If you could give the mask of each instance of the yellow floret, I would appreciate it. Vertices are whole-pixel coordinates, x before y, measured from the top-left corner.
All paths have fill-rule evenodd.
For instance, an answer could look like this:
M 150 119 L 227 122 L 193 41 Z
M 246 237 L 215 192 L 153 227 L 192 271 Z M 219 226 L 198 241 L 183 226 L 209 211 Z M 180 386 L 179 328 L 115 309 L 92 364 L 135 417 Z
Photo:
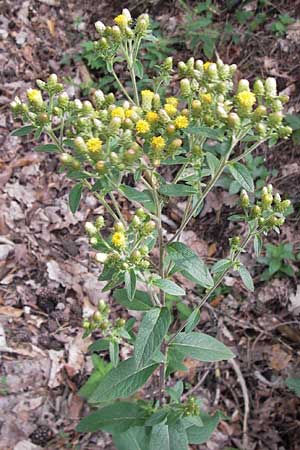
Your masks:
M 212 97 L 210 93 L 203 93 L 200 95 L 201 101 L 205 104 L 211 104 L 212 102 Z
M 125 117 L 127 118 L 131 118 L 133 113 L 133 110 L 132 109 L 129 109 L 125 110 Z
M 88 151 L 92 153 L 96 153 L 100 151 L 102 147 L 102 141 L 98 138 L 90 138 L 86 143 L 86 145 L 88 149 Z
M 151 141 L 151 145 L 154 150 L 156 150 L 160 151 L 164 149 L 166 145 L 165 139 L 161 136 L 154 136 Z
M 141 134 L 145 134 L 150 131 L 150 126 L 148 122 L 144 120 L 141 119 L 137 121 L 136 126 L 136 131 Z
M 173 116 L 177 113 L 177 109 L 174 105 L 166 103 L 164 106 L 164 108 L 168 115 L 172 117 Z
M 147 121 L 151 124 L 153 124 L 157 122 L 158 122 L 159 118 L 159 117 L 158 113 L 153 111 L 149 111 L 146 115 L 146 117 Z
M 178 99 L 175 97 L 167 97 L 166 99 L 166 103 L 172 105 L 176 107 L 178 106 Z
M 187 117 L 183 115 L 179 115 L 175 120 L 174 123 L 176 127 L 176 128 L 180 129 L 187 128 L 189 124 L 189 121 Z
M 208 61 L 204 63 L 203 66 L 204 70 L 207 70 L 208 68 L 212 63 L 213 62 Z
M 126 240 L 125 235 L 121 232 L 115 232 L 112 236 L 112 244 L 116 247 L 120 248 L 124 248 L 126 244 Z
M 114 108 L 111 112 L 111 116 L 114 117 L 118 117 L 122 119 L 126 118 L 125 117 L 125 112 L 123 107 L 118 107 Z
M 128 18 L 123 14 L 121 14 L 114 18 L 114 22 L 121 28 L 125 28 L 128 24 Z
M 28 99 L 30 103 L 37 105 L 41 105 L 43 102 L 41 91 L 36 89 L 31 89 L 31 88 L 27 90 L 26 94 Z
M 254 104 L 255 104 L 256 98 L 255 94 L 251 92 L 247 91 L 243 91 L 238 94 L 237 95 L 236 97 L 239 104 L 242 108 L 251 109 Z

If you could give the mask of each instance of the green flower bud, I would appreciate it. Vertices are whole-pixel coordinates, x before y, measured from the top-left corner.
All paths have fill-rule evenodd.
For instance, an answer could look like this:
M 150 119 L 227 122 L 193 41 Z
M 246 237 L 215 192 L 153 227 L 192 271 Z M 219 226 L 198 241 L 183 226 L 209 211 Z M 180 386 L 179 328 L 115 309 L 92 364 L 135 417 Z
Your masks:
M 136 150 L 132 148 L 131 148 L 127 150 L 126 151 L 124 154 L 124 160 L 127 162 L 131 163 L 136 161 L 139 155 L 138 154 Z
M 103 313 L 107 310 L 107 305 L 105 301 L 106 300 L 100 299 L 98 303 L 98 310 Z
M 267 187 L 264 187 L 262 190 L 262 195 L 261 199 L 262 201 L 262 205 L 264 209 L 267 209 L 272 205 L 273 201 L 273 195 L 269 192 Z
M 199 100 L 193 100 L 192 103 L 191 108 L 192 106 L 192 112 L 195 117 L 199 117 L 201 113 L 202 108 L 201 107 L 201 101 Z
M 115 95 L 112 93 L 110 93 L 105 96 L 105 100 L 108 105 L 111 105 L 115 103 L 116 99 L 115 100 Z
M 88 114 L 92 113 L 94 111 L 93 108 L 92 103 L 89 101 L 87 100 L 83 102 L 83 113 Z
M 283 119 L 283 113 L 281 111 L 277 111 L 277 112 L 270 113 L 268 117 L 270 125 L 274 127 L 278 127 L 282 123 Z
M 150 234 L 154 231 L 156 227 L 156 223 L 152 220 L 151 220 L 147 222 L 146 222 L 143 227 L 143 231 L 145 235 L 149 235 Z
M 161 120 L 164 124 L 168 124 L 171 120 L 169 116 L 165 110 L 164 109 L 160 109 L 158 113 L 159 113 L 159 116 Z
M 125 326 L 126 322 L 126 320 L 122 318 L 118 318 L 115 323 L 117 328 L 123 328 Z
M 56 74 L 51 74 L 48 79 L 48 83 L 47 81 L 48 87 L 51 86 L 55 86 L 58 82 L 58 78 Z
M 234 236 L 234 237 L 230 239 L 230 246 L 233 247 L 237 247 L 239 246 L 241 242 L 241 238 L 238 236 Z
M 109 124 L 109 129 L 112 131 L 116 131 L 120 129 L 122 122 L 121 118 L 117 117 L 113 117 L 115 118 L 112 118 Z
M 132 222 L 132 226 L 135 228 L 138 228 L 141 224 L 141 222 L 140 218 L 136 215 L 132 218 L 131 224 Z
M 35 107 L 39 109 L 41 109 L 44 105 L 43 99 L 42 96 L 41 91 L 36 89 L 31 89 L 31 88 L 26 91 L 26 93 L 27 97 L 30 104 Z
M 137 18 L 136 27 L 136 32 L 143 35 L 144 34 L 147 32 L 149 25 L 150 21 L 149 16 L 148 14 L 142 14 Z
M 101 175 L 106 173 L 107 171 L 106 165 L 104 161 L 98 161 L 95 166 L 97 171 L 98 171 L 99 175 L 100 173 Z
M 264 85 L 262 81 L 258 79 L 258 80 L 255 81 L 253 87 L 253 92 L 258 96 L 263 96 L 265 92 L 265 90 Z
M 99 89 L 95 91 L 93 97 L 96 107 L 99 108 L 103 105 L 105 101 L 105 97 L 103 91 Z
M 254 111 L 253 116 L 254 114 L 255 119 L 259 119 L 266 116 L 267 112 L 267 108 L 263 105 L 259 105 Z
M 83 107 L 82 103 L 79 99 L 75 99 L 73 103 L 74 107 L 75 110 L 77 111 L 81 111 Z
M 293 130 L 291 127 L 287 126 L 283 126 L 278 128 L 278 134 L 280 138 L 286 139 L 292 134 Z
M 239 80 L 237 89 L 237 93 L 243 92 L 246 91 L 250 92 L 250 90 L 249 81 L 245 79 L 240 79 L 242 80 Z
M 265 92 L 267 97 L 276 97 L 277 95 L 277 86 L 276 79 L 271 77 L 270 77 L 266 79 L 265 84 Z
M 103 216 L 98 216 L 95 222 L 95 225 L 98 230 L 100 230 L 104 227 L 105 223 L 104 218 Z
M 141 254 L 139 250 L 136 250 L 132 252 L 130 256 L 130 261 L 134 263 L 136 263 L 140 260 L 142 255 Z
M 261 214 L 261 209 L 258 205 L 254 205 L 251 211 L 251 213 L 252 217 L 256 218 L 260 216 Z
M 286 104 L 289 100 L 289 96 L 287 95 L 281 95 L 279 96 L 279 100 L 280 100 L 282 104 Z
M 84 153 L 88 151 L 87 147 L 82 137 L 79 136 L 75 138 L 74 141 L 75 148 L 79 151 Z
M 168 124 L 167 128 L 166 129 L 167 134 L 169 135 L 173 135 L 175 133 L 176 129 L 176 127 L 172 124 Z
M 118 221 L 119 222 L 115 222 L 114 225 L 114 231 L 117 232 L 124 232 L 125 230 L 125 228 L 122 222 Z
M 199 84 L 198 82 L 194 77 L 191 82 L 191 89 L 194 93 L 195 92 L 199 90 Z
M 222 105 L 218 105 L 217 108 L 216 113 L 217 111 L 217 115 L 219 119 L 224 120 L 228 118 L 228 114 L 227 112 Z
M 49 122 L 49 118 L 48 114 L 44 112 L 45 113 L 39 113 L 38 116 L 38 121 L 42 124 L 47 124 L 45 123 Z
M 240 127 L 241 122 L 240 118 L 237 113 L 232 112 L 230 114 L 229 112 L 227 119 L 227 123 L 230 128 L 232 128 L 236 129 Z
M 100 311 L 96 311 L 93 315 L 93 320 L 96 322 L 100 322 L 102 321 L 103 317 Z
M 107 261 L 108 255 L 104 253 L 97 253 L 95 256 L 95 261 L 101 264 L 103 264 Z
M 255 128 L 260 137 L 265 137 L 267 133 L 267 129 L 266 125 L 262 122 L 259 122 L 256 126 Z
M 201 73 L 202 75 L 203 73 L 203 61 L 201 60 L 196 60 L 195 63 L 195 69 Z
M 214 63 L 210 63 L 208 67 L 207 68 L 206 73 L 210 79 L 214 80 L 218 79 L 218 72 L 217 65 Z
M 157 94 L 154 94 L 152 102 L 152 105 L 155 110 L 158 110 L 160 108 L 161 104 L 160 95 L 156 93 Z
M 240 198 L 241 206 L 244 208 L 248 208 L 250 203 L 249 197 L 246 191 L 244 189 L 241 191 Z
M 74 159 L 70 154 L 66 153 L 62 153 L 60 156 L 60 160 L 63 165 L 67 166 L 71 166 L 74 160 Z
M 282 102 L 278 99 L 274 99 L 272 102 L 272 108 L 274 112 L 282 111 L 283 110 L 283 106 Z
M 183 97 L 189 97 L 191 94 L 191 90 L 190 81 L 186 78 L 185 78 L 180 81 L 180 92 Z
M 143 208 L 138 208 L 135 213 L 135 215 L 139 218 L 143 220 L 145 219 L 147 215 Z
M 86 318 L 83 322 L 83 327 L 85 330 L 89 330 L 90 327 L 90 323 Z
M 104 37 L 103 37 L 98 41 L 99 43 L 100 50 L 104 51 L 108 49 L 109 47 L 108 40 Z
M 173 67 L 173 58 L 171 57 L 167 57 L 163 63 L 162 66 L 163 69 L 169 72 L 171 72 Z
M 102 35 L 105 32 L 106 28 L 106 27 L 103 22 L 99 21 L 98 20 L 95 24 L 95 28 L 98 33 L 98 34 Z
M 69 102 L 69 97 L 67 92 L 62 92 L 58 97 L 58 104 L 61 108 L 65 109 L 68 106 Z
M 147 245 L 143 245 L 145 246 L 140 247 L 140 251 L 141 255 L 146 256 L 149 254 L 149 247 Z
M 112 27 L 111 31 L 111 35 L 114 41 L 118 42 L 121 41 L 122 37 L 121 28 L 120 30 L 119 26 L 116 25 Z
M 236 71 L 237 70 L 237 66 L 236 64 L 232 64 L 229 66 L 230 76 L 232 77 Z
M 46 86 L 46 83 L 43 81 L 39 79 L 35 81 L 37 82 L 36 83 L 39 89 L 44 90 L 45 90 Z
M 85 225 L 85 230 L 87 234 L 88 234 L 90 238 L 91 237 L 97 236 L 98 232 L 97 227 L 96 229 L 95 225 L 90 222 L 86 222 Z
M 282 211 L 284 211 L 288 209 L 291 205 L 291 201 L 288 199 L 284 200 L 283 200 L 280 205 Z
M 182 61 L 181 60 L 178 64 L 178 71 L 180 76 L 182 76 L 186 75 L 187 71 L 187 67 L 185 63 Z

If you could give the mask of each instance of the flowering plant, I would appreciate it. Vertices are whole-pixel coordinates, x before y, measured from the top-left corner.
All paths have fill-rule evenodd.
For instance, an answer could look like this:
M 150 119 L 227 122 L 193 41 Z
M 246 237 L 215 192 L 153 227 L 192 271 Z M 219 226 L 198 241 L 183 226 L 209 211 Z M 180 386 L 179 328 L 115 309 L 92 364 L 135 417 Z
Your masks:
M 69 195 L 71 211 L 76 213 L 84 190 L 91 191 L 105 207 L 114 224 L 107 237 L 110 220 L 101 216 L 85 226 L 91 244 L 96 251 L 95 259 L 102 271 L 99 280 L 106 281 L 104 291 L 112 291 L 115 300 L 129 310 L 141 311 L 143 316 L 138 329 L 133 318 L 109 320 L 110 308 L 100 299 L 98 311 L 83 322 L 86 336 L 98 330 L 103 336 L 91 346 L 95 369 L 80 393 L 96 411 L 82 420 L 78 427 L 78 431 L 95 431 L 101 429 L 111 433 L 118 449 L 129 450 L 133 448 L 182 450 L 207 440 L 221 417 L 219 413 L 209 417 L 203 413 L 198 399 L 183 393 L 184 385 L 180 380 L 174 385 L 171 375 L 178 370 L 185 370 L 184 358 L 189 357 L 208 362 L 230 359 L 235 355 L 223 343 L 197 330 L 201 309 L 230 271 L 235 271 L 248 289 L 254 290 L 252 277 L 239 258 L 251 241 L 257 255 L 261 251 L 262 237 L 272 230 L 279 231 L 290 203 L 274 193 L 271 185 L 265 186 L 259 199 L 255 201 L 252 175 L 241 161 L 263 142 L 275 143 L 278 138 L 287 138 L 292 130 L 284 124 L 283 106 L 289 98 L 277 94 L 276 79 L 256 80 L 251 89 L 245 78 L 234 84 L 235 65 L 190 59 L 186 62 L 179 62 L 177 72 L 173 68 L 172 57 L 167 58 L 158 69 L 158 75 L 149 81 L 149 89 L 138 91 L 138 79 L 144 78 L 143 67 L 137 57 L 142 39 L 152 40 L 148 14 L 143 14 L 134 21 L 126 8 L 109 27 L 98 21 L 95 27 L 100 36 L 94 45 L 106 62 L 108 71 L 114 76 L 124 99 L 111 93 L 105 96 L 101 90 L 94 91 L 92 102 L 70 99 L 55 75 L 51 75 L 47 82 L 37 80 L 38 89 L 28 89 L 25 103 L 17 97 L 11 104 L 13 113 L 27 124 L 12 133 L 20 137 L 33 131 L 37 139 L 43 134 L 49 137 L 51 142 L 40 144 L 35 150 L 57 153 L 67 176 L 77 181 Z M 205 199 L 225 171 L 243 187 L 240 196 L 241 213 L 231 219 L 246 222 L 247 231 L 244 237 L 232 236 L 228 256 L 209 267 L 190 248 L 179 240 L 190 219 L 199 214 Z M 185 297 L 185 290 L 173 280 L 176 273 L 180 273 L 202 289 L 202 298 L 195 298 L 195 309 L 184 323 L 178 326 L 171 307 L 166 305 L 166 296 Z M 162 211 L 172 196 L 188 198 L 179 229 L 167 240 L 162 223 Z M 133 203 L 130 221 L 123 216 L 116 196 L 124 196 Z M 123 85 L 115 70 L 116 63 L 125 63 L 131 80 Z M 152 377 L 151 399 L 133 395 Z M 119 360 L 119 345 L 130 345 L 132 356 L 124 361 Z M 170 166 L 174 178 L 166 180 L 163 175 L 165 166 Z M 106 363 L 96 354 L 108 350 L 110 363 Z

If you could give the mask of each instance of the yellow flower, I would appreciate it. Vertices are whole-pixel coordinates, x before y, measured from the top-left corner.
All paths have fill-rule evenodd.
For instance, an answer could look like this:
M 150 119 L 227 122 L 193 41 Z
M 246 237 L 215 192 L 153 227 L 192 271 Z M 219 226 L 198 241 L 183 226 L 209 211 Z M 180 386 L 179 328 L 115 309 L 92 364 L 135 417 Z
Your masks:
M 164 106 L 164 108 L 168 115 L 172 117 L 173 116 L 177 113 L 177 109 L 176 106 L 175 106 L 171 104 L 166 103 Z
M 158 113 L 153 111 L 149 111 L 146 115 L 146 117 L 147 121 L 151 124 L 153 124 L 157 122 L 158 122 L 159 118 L 159 117 Z
M 127 118 L 131 118 L 133 113 L 133 110 L 132 109 L 129 109 L 125 110 L 125 117 Z
M 27 90 L 26 94 L 29 101 L 31 103 L 37 106 L 41 106 L 43 105 L 43 101 L 41 91 L 36 89 L 31 89 L 31 88 Z
M 152 106 L 152 102 L 154 95 L 154 93 L 150 90 L 143 90 L 141 91 L 142 101 L 142 108 L 147 111 L 150 111 Z
M 251 109 L 253 106 L 256 100 L 256 97 L 254 93 L 247 91 L 243 91 L 239 93 L 238 93 L 236 97 L 240 107 L 248 109 Z
M 189 121 L 187 117 L 183 115 L 179 115 L 175 120 L 174 123 L 176 127 L 176 128 L 180 129 L 187 128 L 189 124 Z
M 124 248 L 126 244 L 126 239 L 124 233 L 120 232 L 115 232 L 112 236 L 112 244 L 116 247 L 120 248 Z
M 154 136 L 151 141 L 151 145 L 154 150 L 160 151 L 164 149 L 166 145 L 165 139 L 161 136 Z
M 88 151 L 92 153 L 96 153 L 100 151 L 102 147 L 102 141 L 98 138 L 90 138 L 86 143 L 86 145 L 88 149 Z
M 128 24 L 128 18 L 123 14 L 121 14 L 114 18 L 114 22 L 121 28 L 125 28 Z
M 118 118 L 123 119 L 125 118 L 125 114 L 124 109 L 123 107 L 118 107 L 114 108 L 111 112 L 111 116 L 114 117 L 120 117 Z
M 203 66 L 204 70 L 207 70 L 208 68 L 212 63 L 209 61 L 208 61 L 204 63 Z
M 148 122 L 144 120 L 141 119 L 137 121 L 136 126 L 136 131 L 141 134 L 145 134 L 150 131 L 150 126 Z
M 172 105 L 176 107 L 178 106 L 178 99 L 174 97 L 167 97 L 166 99 L 166 103 Z
M 211 104 L 212 102 L 212 97 L 210 93 L 202 93 L 201 95 L 200 93 L 200 98 L 203 103 L 206 104 Z

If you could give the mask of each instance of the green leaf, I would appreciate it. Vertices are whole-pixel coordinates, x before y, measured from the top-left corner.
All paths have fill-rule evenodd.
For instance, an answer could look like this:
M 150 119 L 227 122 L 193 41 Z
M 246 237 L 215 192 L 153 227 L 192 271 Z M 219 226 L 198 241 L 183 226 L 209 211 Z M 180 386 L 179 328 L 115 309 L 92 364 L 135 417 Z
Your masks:
M 83 184 L 81 183 L 76 184 L 71 190 L 69 194 L 69 206 L 72 213 L 74 214 L 77 210 L 79 206 L 80 201 L 83 188 Z
M 209 127 L 202 126 L 200 127 L 190 127 L 186 130 L 190 133 L 208 138 L 210 139 L 222 141 L 223 139 L 223 133 L 224 132 L 219 129 L 213 129 Z
M 94 391 L 89 398 L 89 403 L 99 403 L 108 402 L 118 398 L 124 398 L 131 395 L 143 385 L 158 366 L 158 364 L 148 363 L 143 367 L 138 367 L 134 358 L 131 358 L 121 362 L 117 367 L 110 370 L 100 381 L 95 388 Z
M 136 74 L 139 79 L 143 79 L 144 73 L 143 64 L 138 60 L 136 60 L 134 65 L 134 69 Z
M 146 292 L 137 290 L 134 297 L 132 301 L 129 300 L 128 297 L 127 293 L 125 289 L 118 289 L 114 291 L 113 295 L 117 302 L 124 306 L 128 309 L 130 310 L 143 311 L 147 311 L 151 309 L 152 309 L 153 305 L 152 301 L 150 297 Z
M 117 342 L 110 341 L 109 344 L 109 352 L 110 360 L 113 366 L 113 367 L 117 367 L 119 362 L 119 346 Z
M 87 399 L 92 395 L 98 384 L 110 370 L 111 368 L 111 364 L 106 364 L 98 355 L 94 354 L 92 357 L 95 368 L 92 373 L 87 382 L 81 387 L 79 391 L 79 395 Z
M 88 347 L 89 352 L 98 352 L 102 351 L 110 349 L 109 348 L 109 341 L 105 339 L 98 339 L 92 344 Z
M 212 278 L 207 267 L 201 259 L 188 247 L 184 244 L 179 242 L 175 242 L 170 244 L 166 247 L 167 252 L 170 258 L 175 264 L 178 271 L 182 272 L 184 276 L 185 276 L 192 281 L 206 288 L 211 287 L 214 285 L 213 279 Z
M 216 428 L 218 424 L 222 418 L 222 414 L 218 412 L 213 416 L 209 416 L 205 414 L 200 414 L 203 422 L 203 427 L 193 426 L 187 428 L 188 443 L 192 444 L 201 444 L 207 442 Z
M 231 173 L 231 174 L 235 180 L 237 180 L 240 184 L 245 190 L 250 192 L 254 192 L 254 184 L 252 176 L 248 169 L 243 165 L 237 162 L 235 163 L 230 163 L 228 166 Z
M 129 270 L 131 271 L 125 272 L 125 287 L 127 294 L 127 296 L 130 302 L 133 300 L 136 290 L 136 275 L 134 270 L 133 269 Z
M 149 450 L 156 450 L 160 449 L 167 450 L 188 450 L 188 439 L 186 431 L 181 421 L 179 421 L 168 425 L 162 424 L 155 425 L 152 429 L 150 440 Z
M 149 437 L 146 431 L 146 427 L 131 427 L 126 432 L 118 434 L 119 433 L 113 434 L 113 440 L 115 445 L 118 450 L 149 450 Z
M 185 290 L 172 281 L 160 278 L 159 278 L 152 280 L 152 283 L 166 293 L 171 295 L 180 296 L 185 295 Z
M 137 367 L 143 367 L 150 361 L 153 355 L 159 348 L 167 332 L 170 325 L 171 319 L 169 310 L 164 307 L 162 308 L 154 308 L 145 314 L 142 321 L 136 338 L 134 355 Z
M 174 386 L 175 387 L 167 387 L 166 390 L 169 395 L 170 395 L 171 399 L 177 403 L 180 403 L 180 400 L 183 393 L 184 387 L 183 383 L 180 379 Z
M 57 145 L 53 144 L 45 144 L 43 145 L 39 145 L 34 148 L 33 151 L 41 152 L 54 153 L 58 153 L 59 151 L 59 149 Z
M 212 273 L 218 273 L 223 272 L 228 269 L 231 265 L 232 263 L 230 260 L 226 259 L 222 259 L 218 261 L 214 264 L 214 265 L 211 270 Z
M 17 136 L 19 137 L 24 136 L 30 133 L 35 130 L 36 127 L 32 125 L 26 125 L 11 132 L 11 136 Z
M 199 307 L 198 307 L 191 313 L 186 323 L 185 328 L 185 332 L 189 333 L 190 332 L 198 325 L 200 318 L 200 311 Z
M 104 407 L 84 418 L 80 422 L 77 427 L 77 432 L 93 432 L 101 430 L 111 433 L 121 433 L 127 430 L 131 427 L 142 425 L 145 420 L 145 414 L 144 410 L 134 403 L 126 402 L 118 402 Z
M 174 348 L 178 352 L 185 355 L 201 361 L 210 362 L 232 359 L 234 355 L 223 343 L 212 337 L 208 335 L 202 333 L 194 332 L 188 333 L 179 333 L 178 335 L 170 346 L 170 348 Z
M 141 204 L 147 209 L 151 212 L 155 212 L 155 206 L 151 192 L 149 190 L 139 191 L 136 189 L 132 187 L 126 185 L 122 185 L 121 184 L 120 189 L 123 193 L 129 200 L 137 202 Z
M 245 287 L 251 291 L 254 291 L 254 286 L 253 281 L 251 275 L 247 269 L 246 270 L 245 266 L 240 266 L 238 270 L 238 271 L 245 286 Z
M 193 187 L 189 185 L 183 184 L 167 184 L 160 186 L 159 191 L 160 194 L 167 196 L 183 197 L 192 195 L 198 193 L 198 190 Z
M 260 235 L 255 235 L 254 238 L 254 248 L 255 254 L 258 258 L 260 256 L 263 245 L 263 241 Z
M 214 176 L 220 165 L 220 162 L 218 158 L 213 154 L 209 152 L 207 152 L 206 155 L 207 163 L 211 173 L 211 176 Z
M 289 378 L 285 381 L 289 389 L 295 392 L 297 396 L 300 396 L 300 378 L 291 378 L 293 377 Z

